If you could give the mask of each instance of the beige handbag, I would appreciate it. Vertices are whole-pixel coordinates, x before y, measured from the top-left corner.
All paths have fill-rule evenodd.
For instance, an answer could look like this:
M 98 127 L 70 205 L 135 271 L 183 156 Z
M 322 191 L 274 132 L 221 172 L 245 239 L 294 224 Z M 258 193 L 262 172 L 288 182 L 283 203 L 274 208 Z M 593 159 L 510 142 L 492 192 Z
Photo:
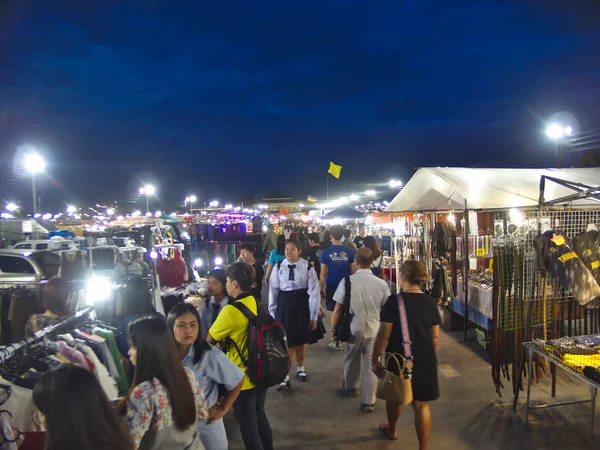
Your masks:
M 409 333 L 404 302 L 402 296 L 398 295 L 398 301 L 403 340 L 404 351 L 406 358 L 398 353 L 383 353 L 380 357 L 380 362 L 384 370 L 384 374 L 379 380 L 376 394 L 377 398 L 403 406 L 409 405 L 413 401 L 412 378 L 412 369 L 413 365 Z M 395 373 L 388 370 L 390 360 L 394 359 L 401 375 L 396 375 Z
M 413 402 L 412 379 L 412 374 L 406 371 L 406 361 L 404 357 L 397 353 L 382 353 L 380 361 L 384 369 L 384 374 L 379 380 L 376 396 L 380 399 L 404 406 L 408 405 Z M 397 365 L 400 369 L 400 376 L 386 369 L 391 358 L 395 360 Z

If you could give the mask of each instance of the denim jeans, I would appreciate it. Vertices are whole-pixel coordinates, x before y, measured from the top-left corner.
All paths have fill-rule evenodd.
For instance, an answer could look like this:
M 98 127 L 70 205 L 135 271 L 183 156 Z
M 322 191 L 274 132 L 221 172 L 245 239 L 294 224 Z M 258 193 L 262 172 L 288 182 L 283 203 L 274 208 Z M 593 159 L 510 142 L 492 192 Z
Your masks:
M 267 389 L 262 389 L 255 388 L 241 391 L 233 406 L 236 419 L 240 427 L 246 450 L 273 450 L 273 441 L 272 432 L 264 408 L 267 393 Z

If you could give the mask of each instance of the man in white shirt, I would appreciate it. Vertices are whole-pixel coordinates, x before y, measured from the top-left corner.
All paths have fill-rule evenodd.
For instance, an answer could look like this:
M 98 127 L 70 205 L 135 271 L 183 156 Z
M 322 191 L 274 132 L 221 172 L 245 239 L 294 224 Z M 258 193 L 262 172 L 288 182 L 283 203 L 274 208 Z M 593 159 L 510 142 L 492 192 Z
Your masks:
M 372 359 L 374 344 L 379 328 L 381 310 L 391 294 L 387 283 L 374 275 L 371 270 L 373 260 L 372 251 L 366 247 L 362 247 L 357 251 L 356 262 L 359 268 L 354 275 L 350 276 L 351 289 L 350 296 L 350 310 L 354 315 L 350 328 L 353 337 L 352 342 L 344 342 L 344 388 L 354 395 L 358 397 L 361 368 L 361 355 L 363 362 L 364 377 L 363 386 L 363 399 L 362 410 L 368 412 L 373 411 L 376 400 L 377 378 L 372 369 Z M 341 322 L 343 312 L 345 296 L 345 280 L 341 280 L 333 298 L 336 304 L 331 320 L 332 330 Z

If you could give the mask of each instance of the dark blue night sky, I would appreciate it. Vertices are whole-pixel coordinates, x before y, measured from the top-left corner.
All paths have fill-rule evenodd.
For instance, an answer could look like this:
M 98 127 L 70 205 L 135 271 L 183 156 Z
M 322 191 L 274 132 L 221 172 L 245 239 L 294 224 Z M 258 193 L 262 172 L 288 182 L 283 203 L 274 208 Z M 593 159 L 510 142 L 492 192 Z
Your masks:
M 416 166 L 554 166 L 553 150 L 543 134 L 546 121 L 559 111 L 571 115 L 576 133 L 600 133 L 600 5 L 595 1 L 322 1 L 190 1 L 86 2 L 97 6 L 83 8 L 81 1 L 3 1 L 0 12 L 0 199 L 31 202 L 29 181 L 14 172 L 14 151 L 25 142 L 41 147 L 49 160 L 49 177 L 41 182 L 43 206 L 111 199 L 133 202 L 140 182 L 154 180 L 165 208 L 173 207 L 192 191 L 203 200 L 215 198 L 233 201 L 241 194 L 251 192 L 257 197 L 278 190 L 298 198 L 324 195 L 326 171 L 330 159 L 344 167 L 341 181 L 331 184 L 332 192 L 350 192 L 394 177 L 406 180 Z

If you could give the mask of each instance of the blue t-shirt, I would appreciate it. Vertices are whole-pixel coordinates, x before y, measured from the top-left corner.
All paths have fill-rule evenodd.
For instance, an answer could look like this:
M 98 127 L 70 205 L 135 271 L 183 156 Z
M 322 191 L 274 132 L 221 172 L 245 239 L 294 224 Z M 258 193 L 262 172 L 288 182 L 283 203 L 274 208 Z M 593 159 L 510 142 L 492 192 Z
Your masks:
M 326 284 L 328 288 L 337 288 L 342 279 L 350 275 L 350 267 L 354 262 L 354 252 L 348 247 L 341 245 L 332 245 L 322 251 L 320 259 L 320 264 L 326 264 L 328 271 Z
M 285 254 L 282 255 L 277 252 L 277 249 L 273 250 L 272 250 L 269 256 L 269 259 L 268 264 L 275 265 L 287 258 L 286 257 Z

